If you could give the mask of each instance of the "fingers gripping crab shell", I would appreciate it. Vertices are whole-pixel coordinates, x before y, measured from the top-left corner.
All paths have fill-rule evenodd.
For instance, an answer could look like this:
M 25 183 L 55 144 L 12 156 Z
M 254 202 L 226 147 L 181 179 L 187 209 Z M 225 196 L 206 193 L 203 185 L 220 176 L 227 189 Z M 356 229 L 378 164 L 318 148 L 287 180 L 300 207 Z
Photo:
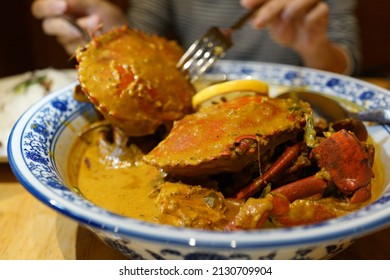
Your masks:
M 113 125 L 122 129 L 125 134 L 132 136 L 140 136 L 154 133 L 159 126 L 169 124 L 173 121 L 182 117 L 191 111 L 191 100 L 194 90 L 191 84 L 175 66 L 184 51 L 173 41 L 169 41 L 164 38 L 151 35 L 125 27 L 121 27 L 94 38 L 90 43 L 77 51 L 76 56 L 78 63 L 79 82 L 83 91 L 101 114 Z

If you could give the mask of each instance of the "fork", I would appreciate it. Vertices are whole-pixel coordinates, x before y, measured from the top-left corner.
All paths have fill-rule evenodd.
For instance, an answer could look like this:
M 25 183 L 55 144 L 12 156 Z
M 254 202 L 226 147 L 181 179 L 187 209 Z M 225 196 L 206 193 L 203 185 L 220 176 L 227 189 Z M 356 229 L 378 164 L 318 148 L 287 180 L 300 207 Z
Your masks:
M 227 50 L 231 48 L 233 44 L 232 38 L 232 34 L 241 27 L 258 11 L 259 7 L 250 10 L 242 16 L 231 26 L 225 29 L 213 26 L 202 36 L 193 42 L 181 58 L 177 64 L 177 68 L 181 70 L 191 82 L 194 82 L 218 60 L 224 56 Z
M 89 33 L 79 25 L 75 19 L 70 15 L 66 14 L 62 14 L 61 17 L 69 23 L 81 33 L 83 39 L 86 43 L 90 42 L 92 38 L 91 37 Z

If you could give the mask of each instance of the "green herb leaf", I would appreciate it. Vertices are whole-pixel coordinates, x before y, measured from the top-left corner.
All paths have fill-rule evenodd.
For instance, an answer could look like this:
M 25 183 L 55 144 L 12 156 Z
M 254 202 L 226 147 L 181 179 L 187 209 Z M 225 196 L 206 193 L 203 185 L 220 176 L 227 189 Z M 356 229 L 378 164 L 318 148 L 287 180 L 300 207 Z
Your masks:
M 48 83 L 47 78 L 45 75 L 41 76 L 37 76 L 31 75 L 33 76 L 20 83 L 15 86 L 12 90 L 14 93 L 19 94 L 27 91 L 28 87 L 29 87 L 32 85 L 37 84 L 42 85 L 45 89 L 46 90 L 47 89 L 47 85 Z

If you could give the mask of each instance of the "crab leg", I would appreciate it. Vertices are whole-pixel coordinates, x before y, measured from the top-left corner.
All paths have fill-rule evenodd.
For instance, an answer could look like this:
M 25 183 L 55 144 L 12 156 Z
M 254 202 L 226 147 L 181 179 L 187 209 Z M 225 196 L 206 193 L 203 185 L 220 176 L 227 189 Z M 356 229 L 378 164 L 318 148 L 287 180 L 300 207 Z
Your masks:
M 302 179 L 285 185 L 273 190 L 271 193 L 279 193 L 284 195 L 288 199 L 290 203 L 296 200 L 312 196 L 318 194 L 322 194 L 327 187 L 327 182 L 323 179 L 316 175 L 313 175 Z
M 286 223 L 289 222 L 288 213 L 290 210 L 290 204 L 296 200 L 312 196 L 318 194 L 322 194 L 327 186 L 326 181 L 318 176 L 314 175 L 280 187 L 272 191 L 263 198 L 249 198 L 241 208 L 232 223 L 226 228 L 227 230 L 250 229 L 255 229 L 263 227 L 270 215 L 284 219 Z M 330 214 L 324 210 L 326 215 Z M 321 220 L 320 215 L 317 219 Z M 313 206 L 315 210 L 317 206 Z M 293 222 L 299 222 L 299 220 Z
M 242 199 L 247 198 L 251 196 L 260 190 L 268 184 L 268 182 L 277 176 L 293 162 L 300 154 L 301 149 L 299 144 L 295 144 L 295 145 L 288 147 L 278 159 L 272 165 L 265 173 L 257 178 L 249 185 L 243 189 L 239 192 L 237 194 L 235 198 L 238 199 Z

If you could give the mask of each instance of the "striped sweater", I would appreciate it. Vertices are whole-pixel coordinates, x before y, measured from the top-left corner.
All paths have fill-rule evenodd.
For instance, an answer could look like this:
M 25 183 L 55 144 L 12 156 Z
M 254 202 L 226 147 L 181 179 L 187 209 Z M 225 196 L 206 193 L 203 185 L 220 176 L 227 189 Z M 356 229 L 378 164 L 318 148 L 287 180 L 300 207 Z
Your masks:
M 227 27 L 244 13 L 245 9 L 240 4 L 238 0 L 139 0 L 131 0 L 128 15 L 129 25 L 134 28 L 140 29 L 147 32 L 169 37 L 177 40 L 186 49 L 193 41 L 202 35 L 210 26 Z M 302 61 L 298 54 L 291 49 L 281 46 L 271 39 L 266 29 L 256 31 L 248 24 L 239 31 L 235 33 L 233 39 L 235 43 L 225 56 L 226 59 L 247 60 L 288 64 L 295 65 L 303 65 Z M 327 0 L 330 10 L 330 19 L 328 35 L 331 41 L 342 45 L 349 53 L 352 65 L 351 73 L 357 73 L 360 62 L 360 46 L 357 20 L 354 13 L 355 0 Z

